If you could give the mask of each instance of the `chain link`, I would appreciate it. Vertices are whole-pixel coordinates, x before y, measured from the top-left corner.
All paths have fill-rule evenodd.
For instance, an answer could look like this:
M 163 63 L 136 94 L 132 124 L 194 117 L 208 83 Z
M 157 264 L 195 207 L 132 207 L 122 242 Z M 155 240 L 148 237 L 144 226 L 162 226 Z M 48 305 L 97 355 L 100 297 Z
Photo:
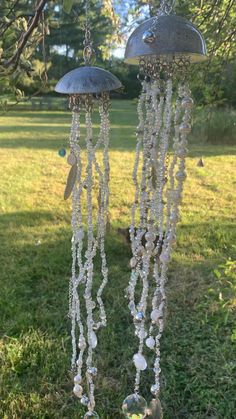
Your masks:
M 85 8 L 86 16 L 85 31 L 85 35 L 83 45 L 84 45 L 83 56 L 85 64 L 86 65 L 91 65 L 93 56 L 94 55 L 93 44 L 91 36 L 91 31 L 90 12 L 90 4 L 89 0 L 86 0 Z

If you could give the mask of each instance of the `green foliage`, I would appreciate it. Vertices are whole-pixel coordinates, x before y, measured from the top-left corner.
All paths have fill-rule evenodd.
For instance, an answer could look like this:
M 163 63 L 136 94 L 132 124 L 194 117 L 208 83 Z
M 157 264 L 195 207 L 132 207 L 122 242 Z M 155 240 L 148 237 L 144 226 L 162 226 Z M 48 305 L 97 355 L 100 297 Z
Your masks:
M 211 107 L 208 108 L 198 109 L 195 113 L 193 128 L 193 136 L 199 135 L 202 141 L 212 144 L 236 144 L 236 134 L 235 111 L 228 109 L 218 109 Z
M 84 409 L 72 395 L 72 378 L 70 374 L 70 323 L 67 317 L 67 300 L 71 258 L 70 204 L 63 201 L 63 194 L 68 168 L 66 160 L 59 157 L 57 153 L 68 137 L 71 117 L 70 112 L 33 112 L 27 110 L 21 113 L 13 112 L 1 118 L 0 142 L 1 178 L 0 205 L 0 239 L 1 286 L 0 303 L 1 329 L 0 352 L 1 363 L 0 382 L 0 417 L 6 419 L 26 419 L 77 418 L 83 416 Z M 232 225 L 236 216 L 232 186 L 235 182 L 235 146 L 201 144 L 199 132 L 194 133 L 187 161 L 187 176 L 177 242 L 168 276 L 168 309 L 166 327 L 161 346 L 162 389 L 161 398 L 166 419 L 201 419 L 205 418 L 232 419 L 235 415 L 235 320 L 235 232 Z M 134 193 L 131 180 L 135 146 L 136 102 L 123 100 L 113 102 L 111 109 L 111 188 L 110 205 L 111 227 L 106 241 L 109 269 L 109 284 L 105 293 L 105 304 L 108 314 L 108 326 L 99 335 L 99 347 L 95 354 L 95 361 L 99 368 L 96 384 L 97 411 L 102 419 L 122 419 L 120 405 L 132 388 L 134 371 L 132 356 L 137 347 L 129 311 L 124 295 L 124 290 L 128 283 L 130 250 L 118 233 L 116 228 L 129 226 L 131 205 Z M 148 398 L 151 376 L 151 369 L 142 383 L 142 394 Z M 200 156 L 204 159 L 204 167 L 196 167 Z M 97 133 L 98 114 L 95 118 L 95 132 Z
M 70 13 L 73 5 L 74 4 L 74 0 L 64 0 L 63 3 L 63 9 L 65 13 Z

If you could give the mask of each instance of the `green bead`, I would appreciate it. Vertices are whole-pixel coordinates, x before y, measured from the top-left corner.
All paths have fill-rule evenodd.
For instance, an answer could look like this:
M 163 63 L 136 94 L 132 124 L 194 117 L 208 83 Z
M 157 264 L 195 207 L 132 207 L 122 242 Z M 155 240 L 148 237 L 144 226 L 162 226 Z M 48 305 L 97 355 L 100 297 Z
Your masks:
M 61 157 L 65 157 L 66 153 L 66 149 L 65 148 L 61 148 L 58 152 L 59 156 Z

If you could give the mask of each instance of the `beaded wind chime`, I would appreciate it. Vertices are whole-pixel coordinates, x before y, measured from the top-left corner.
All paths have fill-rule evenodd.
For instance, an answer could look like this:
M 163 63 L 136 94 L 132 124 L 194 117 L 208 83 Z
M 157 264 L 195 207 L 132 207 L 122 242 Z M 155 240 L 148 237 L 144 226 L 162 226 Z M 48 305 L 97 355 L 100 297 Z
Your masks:
M 97 345 L 97 333 L 100 328 L 106 326 L 106 315 L 102 297 L 104 289 L 108 281 L 108 272 L 105 249 L 105 233 L 107 220 L 109 199 L 109 92 L 120 88 L 121 84 L 117 78 L 109 72 L 91 65 L 93 51 L 90 31 L 89 12 L 89 2 L 86 1 L 86 25 L 84 47 L 84 66 L 71 71 L 62 77 L 55 88 L 57 92 L 69 95 L 69 105 L 72 112 L 72 122 L 69 142 L 70 148 L 70 153 L 67 160 L 71 167 L 68 176 L 64 197 L 66 200 L 72 193 L 72 274 L 70 284 L 70 307 L 69 312 L 72 323 L 71 335 L 72 339 L 72 369 L 75 373 L 73 393 L 88 410 L 83 418 L 100 418 L 95 411 L 94 382 L 97 371 L 94 361 L 94 350 Z M 100 118 L 100 130 L 96 138 L 94 134 L 92 122 L 93 109 L 98 104 Z M 97 255 L 100 255 L 101 266 L 100 279 L 100 286 L 94 287 L 94 260 Z M 81 114 L 85 115 L 85 134 L 84 138 L 81 131 Z M 86 145 L 85 152 L 81 148 L 84 139 Z
M 135 162 L 133 172 L 133 180 L 135 188 L 135 197 L 131 213 L 130 237 L 133 256 L 130 263 L 132 271 L 130 281 L 126 292 L 137 338 L 139 342 L 137 352 L 133 357 L 136 372 L 134 392 L 124 400 L 122 408 L 126 418 L 140 419 L 147 417 L 158 419 L 163 417 L 162 409 L 159 398 L 160 386 L 160 340 L 163 332 L 166 306 L 166 295 L 165 288 L 168 266 L 176 236 L 176 227 L 179 217 L 179 209 L 183 188 L 183 183 L 186 177 L 185 162 L 187 151 L 187 137 L 191 130 L 191 111 L 193 102 L 187 80 L 190 63 L 206 60 L 206 47 L 203 37 L 196 27 L 184 18 L 171 14 L 171 6 L 167 1 L 162 1 L 158 14 L 137 27 L 128 40 L 125 56 L 125 63 L 139 65 L 139 71 L 142 87 L 137 109 L 139 121 L 136 134 L 137 140 Z M 146 400 L 140 394 L 141 373 L 149 368 L 153 371 L 153 383 L 150 389 L 153 399 L 149 407 Z

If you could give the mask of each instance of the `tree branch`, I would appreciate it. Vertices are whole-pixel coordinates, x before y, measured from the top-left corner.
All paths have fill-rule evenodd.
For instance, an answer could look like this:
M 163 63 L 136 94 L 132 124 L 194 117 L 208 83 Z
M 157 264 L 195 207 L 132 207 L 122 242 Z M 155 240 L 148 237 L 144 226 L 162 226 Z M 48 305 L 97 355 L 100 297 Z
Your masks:
M 14 66 L 12 70 L 13 71 L 17 68 L 19 61 L 21 55 L 33 31 L 38 25 L 40 19 L 42 15 L 43 10 L 48 0 L 40 0 L 35 12 L 34 16 L 27 31 L 24 33 L 18 46 L 17 52 L 7 61 L 3 64 L 7 67 L 12 66 L 10 65 L 14 64 Z

